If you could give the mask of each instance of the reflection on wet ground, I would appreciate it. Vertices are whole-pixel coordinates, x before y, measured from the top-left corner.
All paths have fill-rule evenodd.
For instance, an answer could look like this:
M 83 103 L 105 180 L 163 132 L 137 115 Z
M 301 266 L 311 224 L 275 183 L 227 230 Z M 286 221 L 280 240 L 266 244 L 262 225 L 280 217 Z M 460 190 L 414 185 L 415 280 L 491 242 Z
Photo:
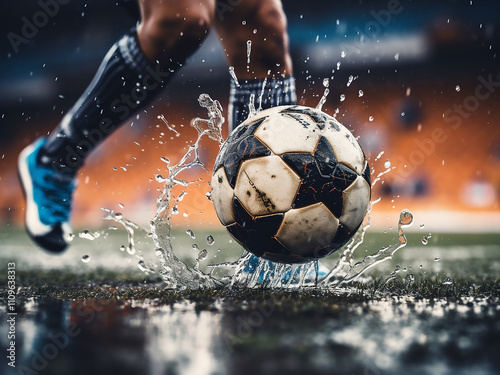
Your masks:
M 96 288 L 95 297 L 83 300 L 55 300 L 51 298 L 28 299 L 18 310 L 16 332 L 16 369 L 11 373 L 26 374 L 270 374 L 278 373 L 295 374 L 311 373 L 330 374 L 494 374 L 500 367 L 498 352 L 500 345 L 500 310 L 498 296 L 482 297 L 419 299 L 408 297 L 387 297 L 372 299 L 334 295 L 254 292 L 251 299 L 217 297 L 202 301 L 186 301 L 182 299 L 169 303 L 156 299 L 131 300 L 123 298 L 103 299 L 104 290 Z M 6 323 L 1 322 L 2 342 L 6 335 Z M 1 373 L 9 373 L 10 368 L 4 365 Z
M 63 256 L 50 258 L 40 252 L 34 252 L 21 236 L 9 231 L 2 241 L 0 264 L 16 263 L 15 365 L 15 369 L 8 366 L 9 331 L 6 271 L 0 277 L 0 345 L 3 351 L 0 374 L 96 375 L 107 374 L 189 374 L 353 374 L 357 375 L 436 374 L 497 374 L 500 367 L 500 252 L 498 235 L 480 236 L 433 236 L 428 246 L 420 245 L 417 236 L 390 261 L 382 263 L 358 281 L 339 290 L 314 288 L 296 290 L 233 288 L 178 292 L 166 289 L 157 277 L 146 278 L 135 263 L 131 263 L 119 249 L 123 234 L 109 245 L 96 245 L 94 249 L 77 243 Z M 367 249 L 378 249 L 379 243 L 366 240 Z M 190 241 L 178 247 L 192 253 Z M 91 262 L 83 263 L 80 254 L 90 254 Z M 387 243 L 386 235 L 380 235 L 380 245 Z M 191 237 L 183 233 L 179 238 L 191 241 Z M 217 247 L 225 242 L 217 234 Z M 216 259 L 220 257 L 230 251 L 223 248 Z

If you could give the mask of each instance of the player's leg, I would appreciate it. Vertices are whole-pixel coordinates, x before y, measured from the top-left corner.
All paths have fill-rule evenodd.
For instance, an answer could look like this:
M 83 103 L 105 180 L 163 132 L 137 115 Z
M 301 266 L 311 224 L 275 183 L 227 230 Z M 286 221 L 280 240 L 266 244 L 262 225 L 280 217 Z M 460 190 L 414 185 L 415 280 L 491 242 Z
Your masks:
M 262 91 L 264 80 L 267 76 L 266 84 L 262 98 L 262 108 L 296 103 L 295 85 L 289 48 L 286 17 L 280 0 L 249 0 L 239 1 L 219 0 L 217 6 L 215 25 L 225 52 L 229 65 L 233 67 L 239 82 L 231 81 L 231 87 L 229 109 L 229 119 L 230 129 L 245 120 L 248 115 L 248 105 L 251 93 L 255 95 L 255 106 L 259 106 L 259 97 Z M 248 50 L 247 41 L 251 46 Z M 250 57 L 246 54 L 250 51 Z
M 175 72 L 181 67 L 187 57 L 195 51 L 206 36 L 213 20 L 214 0 L 140 0 L 142 21 L 112 46 L 102 62 L 94 79 L 75 104 L 64 117 L 59 125 L 48 138 L 39 140 L 24 150 L 19 159 L 19 174 L 27 198 L 26 227 L 32 238 L 42 247 L 51 251 L 62 251 L 68 244 L 68 237 L 71 230 L 69 220 L 75 175 L 89 153 L 130 116 L 142 109 L 156 97 Z

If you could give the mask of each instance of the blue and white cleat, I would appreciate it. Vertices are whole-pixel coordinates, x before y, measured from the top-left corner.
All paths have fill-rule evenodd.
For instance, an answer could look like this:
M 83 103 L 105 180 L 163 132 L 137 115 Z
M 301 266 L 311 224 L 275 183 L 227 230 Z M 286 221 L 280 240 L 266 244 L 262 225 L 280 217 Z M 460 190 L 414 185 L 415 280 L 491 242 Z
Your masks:
M 20 180 L 26 199 L 26 229 L 31 238 L 40 246 L 46 250 L 57 253 L 66 249 L 72 236 L 72 230 L 69 220 L 73 192 L 75 188 L 74 177 L 63 174 L 49 166 L 42 165 L 37 158 L 41 148 L 47 140 L 42 138 L 25 148 L 18 157 L 18 171 Z

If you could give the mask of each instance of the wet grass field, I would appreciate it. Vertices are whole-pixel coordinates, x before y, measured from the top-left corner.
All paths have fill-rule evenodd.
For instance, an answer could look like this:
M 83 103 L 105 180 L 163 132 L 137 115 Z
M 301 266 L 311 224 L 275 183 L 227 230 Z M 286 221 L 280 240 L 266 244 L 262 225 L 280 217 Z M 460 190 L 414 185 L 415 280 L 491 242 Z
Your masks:
M 245 287 L 178 291 L 165 289 L 157 273 L 146 274 L 137 267 L 139 259 L 152 267 L 155 261 L 150 240 L 145 233 L 137 233 L 135 255 L 119 248 L 127 245 L 126 232 L 119 230 L 102 230 L 93 241 L 86 232 L 76 237 L 71 248 L 63 255 L 53 256 L 36 249 L 21 230 L 5 228 L 0 232 L 2 266 L 0 340 L 3 349 L 12 345 L 8 336 L 14 326 L 15 368 L 8 365 L 11 361 L 3 355 L 1 374 L 253 374 L 496 374 L 500 365 L 498 350 L 500 346 L 500 234 L 432 234 L 426 246 L 420 241 L 425 231 L 407 234 L 408 246 L 399 250 L 393 258 L 372 268 L 354 282 L 334 290 L 311 287 L 294 290 L 249 289 Z M 237 259 L 242 252 L 224 232 L 195 231 L 195 240 L 180 230 L 174 232 L 175 253 L 188 263 L 194 263 L 193 243 L 209 251 L 208 259 L 200 263 L 201 269 L 208 270 L 207 265 Z M 395 233 L 372 233 L 368 231 L 364 242 L 357 251 L 359 259 L 397 240 Z M 7 276 L 9 263 L 15 263 L 15 314 L 9 315 Z M 335 263 L 336 254 L 322 261 L 328 266 Z M 214 245 L 206 243 L 207 235 L 214 235 Z M 15 325 L 7 320 L 15 316 Z

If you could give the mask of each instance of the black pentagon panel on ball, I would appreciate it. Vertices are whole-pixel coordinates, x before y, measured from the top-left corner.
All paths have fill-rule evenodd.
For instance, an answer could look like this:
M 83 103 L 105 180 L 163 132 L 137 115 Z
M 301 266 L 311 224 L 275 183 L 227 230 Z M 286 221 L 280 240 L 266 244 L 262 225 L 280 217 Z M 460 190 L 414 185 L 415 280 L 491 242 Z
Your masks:
M 319 140 L 314 153 L 320 172 L 323 176 L 331 176 L 337 164 L 337 160 L 334 152 L 329 141 L 325 137 L 321 137 Z
M 352 237 L 354 233 L 358 230 L 359 226 L 353 231 L 349 232 L 345 226 L 341 224 L 340 222 L 336 233 L 335 236 L 330 244 L 330 248 L 334 250 L 338 249 L 346 244 Z
M 301 208 L 316 203 L 320 200 L 320 193 L 316 188 L 318 180 L 322 179 L 314 156 L 310 154 L 294 154 L 283 154 L 282 159 L 298 174 L 301 179 L 298 192 L 292 205 L 293 208 Z
M 234 212 L 236 223 L 226 227 L 229 232 L 248 250 L 257 255 L 262 256 L 264 252 L 268 252 L 285 255 L 289 255 L 290 251 L 288 250 L 274 237 L 282 223 L 284 215 L 282 213 L 264 216 L 254 217 L 247 212 L 237 197 L 233 197 L 233 202 Z
M 342 192 L 346 189 L 355 181 L 358 176 L 356 172 L 352 170 L 348 167 L 342 164 L 338 163 L 333 174 L 334 178 L 334 185 L 336 189 Z
M 344 165 L 338 163 L 332 148 L 330 144 L 326 138 L 321 137 L 318 142 L 314 154 L 297 154 L 291 153 L 282 155 L 283 160 L 298 174 L 301 179 L 301 183 L 296 197 L 293 203 L 293 208 L 301 208 L 319 202 L 323 202 L 336 217 L 340 217 L 342 210 L 342 192 L 356 179 L 357 174 Z
M 370 168 L 368 162 L 365 162 L 365 167 L 362 173 L 362 177 L 366 180 L 369 186 L 371 187 L 371 181 Z
M 322 187 L 322 193 L 321 200 L 330 211 L 336 218 L 340 217 L 342 212 L 343 206 L 342 191 L 336 189 L 333 182 L 326 183 Z
M 236 179 L 241 162 L 251 158 L 255 158 L 263 156 L 267 156 L 271 154 L 271 150 L 261 142 L 254 136 L 255 131 L 266 118 L 265 116 L 247 125 L 240 125 L 232 132 L 224 144 L 221 151 L 219 153 L 215 163 L 214 170 L 215 171 L 222 166 L 224 167 L 230 186 L 234 189 Z

